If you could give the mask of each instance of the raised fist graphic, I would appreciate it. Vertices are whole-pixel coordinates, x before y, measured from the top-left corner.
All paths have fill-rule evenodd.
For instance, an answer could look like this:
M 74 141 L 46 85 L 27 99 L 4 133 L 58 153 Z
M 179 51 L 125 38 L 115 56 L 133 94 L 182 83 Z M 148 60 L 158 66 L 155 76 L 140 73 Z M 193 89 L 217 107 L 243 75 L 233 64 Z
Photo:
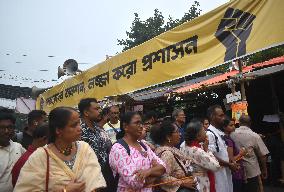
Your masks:
M 253 14 L 236 9 L 230 8 L 228 8 L 225 13 L 223 18 L 222 18 L 217 30 L 215 34 L 216 38 L 226 47 L 226 51 L 224 61 L 227 61 L 232 59 L 243 55 L 246 54 L 246 42 L 251 32 L 253 24 L 255 17 Z

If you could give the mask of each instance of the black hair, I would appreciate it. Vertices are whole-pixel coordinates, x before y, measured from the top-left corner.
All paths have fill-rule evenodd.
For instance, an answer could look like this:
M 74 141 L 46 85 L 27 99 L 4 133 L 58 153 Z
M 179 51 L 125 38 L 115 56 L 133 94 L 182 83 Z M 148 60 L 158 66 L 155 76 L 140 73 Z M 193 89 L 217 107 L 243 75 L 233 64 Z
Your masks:
M 122 117 L 120 123 L 120 128 L 121 130 L 116 136 L 117 141 L 118 139 L 122 139 L 124 136 L 125 135 L 124 124 L 130 124 L 132 119 L 135 115 L 139 115 L 139 113 L 135 112 L 126 112 Z
M 81 99 L 78 105 L 78 108 L 80 112 L 81 116 L 82 116 L 85 110 L 89 109 L 89 106 L 90 108 L 92 102 L 97 103 L 97 99 L 93 98 L 84 98 L 86 99 Z
M 104 116 L 108 115 L 110 112 L 110 107 L 106 107 L 102 109 L 101 115 Z
M 119 105 L 112 105 L 108 107 L 110 111 L 112 108 L 118 108 L 119 110 Z
M 14 125 L 16 122 L 16 118 L 13 110 L 6 108 L 1 108 L 0 111 L 0 121 L 3 120 L 10 120 Z
M 186 126 L 185 133 L 184 137 L 187 144 L 189 144 L 193 141 L 196 140 L 196 139 L 198 135 L 201 130 L 202 128 L 203 130 L 203 124 L 199 121 L 192 121 Z
M 214 106 L 210 106 L 207 110 L 207 116 L 211 122 L 212 118 L 212 117 L 215 113 L 216 109 L 219 109 L 217 108 L 221 109 L 223 108 L 219 105 L 212 105 Z
M 154 111 L 148 111 L 143 117 L 143 122 L 150 120 L 153 118 L 153 119 L 157 119 L 158 116 L 156 112 Z
M 174 125 L 172 120 L 164 120 L 161 124 L 157 124 L 152 127 L 150 132 L 150 136 L 153 141 L 157 144 L 159 145 L 164 144 L 167 139 L 167 137 L 172 135 L 174 133 L 175 129 Z
M 51 143 L 55 142 L 56 136 L 56 129 L 62 129 L 67 125 L 72 113 L 72 111 L 76 111 L 76 110 L 70 107 L 57 107 L 50 112 L 49 117 L 49 143 Z
M 207 120 L 208 120 L 209 124 L 210 122 L 208 117 L 205 117 L 201 119 L 201 121 L 204 125 L 204 121 Z
M 162 119 L 160 122 L 166 121 L 170 121 L 174 122 L 176 120 L 170 116 L 167 116 L 163 118 Z
M 191 119 L 190 122 L 202 122 L 203 123 L 202 119 L 197 117 L 195 117 Z
M 33 121 L 34 121 L 38 120 L 44 116 L 45 116 L 47 115 L 45 111 L 41 110 L 32 110 L 28 115 L 28 124 L 31 125 Z
M 231 123 L 229 122 L 233 121 L 233 119 L 226 115 L 224 121 L 224 127 L 226 127 Z
M 43 123 L 36 127 L 33 133 L 33 139 L 41 138 L 46 136 L 46 137 L 48 136 L 49 128 L 48 123 Z

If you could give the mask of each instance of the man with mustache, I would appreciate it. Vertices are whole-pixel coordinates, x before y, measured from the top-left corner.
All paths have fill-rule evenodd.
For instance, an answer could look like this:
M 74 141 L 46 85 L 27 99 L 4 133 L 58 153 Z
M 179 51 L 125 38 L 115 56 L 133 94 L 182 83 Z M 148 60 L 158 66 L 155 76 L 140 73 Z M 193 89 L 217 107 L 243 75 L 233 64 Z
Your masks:
M 110 181 L 109 177 L 110 171 L 109 173 L 108 162 L 108 156 L 110 149 L 112 145 L 111 141 L 107 136 L 106 138 L 106 134 L 102 128 L 100 128 L 99 122 L 103 119 L 102 116 L 102 111 L 100 106 L 95 98 L 86 98 L 81 100 L 78 106 L 81 116 L 81 123 L 82 131 L 81 140 L 86 142 L 89 144 L 96 154 L 98 159 L 99 165 L 100 163 L 102 173 L 106 181 L 107 181 L 107 187 L 111 187 L 108 181 Z M 106 191 L 110 192 L 113 191 L 107 188 L 102 191 Z
M 207 130 L 207 134 L 209 143 L 208 148 L 214 155 L 219 162 L 220 165 L 222 166 L 218 171 L 214 172 L 215 181 L 215 185 L 216 191 L 221 192 L 233 192 L 233 187 L 231 171 L 235 171 L 238 169 L 238 165 L 234 162 L 230 162 L 227 150 L 227 146 L 224 139 L 223 139 L 225 134 L 223 126 L 224 126 L 225 115 L 221 106 L 217 105 L 212 105 L 214 106 L 209 107 L 207 112 L 208 114 L 207 115 L 211 123 Z
M 13 111 L 5 108 L 1 109 L 0 110 L 0 191 L 11 192 L 13 191 L 12 180 L 12 176 L 11 171 L 14 165 L 21 156 L 25 151 L 21 144 L 12 141 L 11 139 L 13 135 L 15 126 L 16 119 Z
M 109 107 L 109 122 L 107 122 L 104 126 L 105 131 L 106 131 L 111 139 L 112 143 L 115 143 L 116 141 L 116 136 L 119 131 L 120 133 L 120 121 L 119 114 L 120 116 L 119 107 L 116 105 L 114 105 Z

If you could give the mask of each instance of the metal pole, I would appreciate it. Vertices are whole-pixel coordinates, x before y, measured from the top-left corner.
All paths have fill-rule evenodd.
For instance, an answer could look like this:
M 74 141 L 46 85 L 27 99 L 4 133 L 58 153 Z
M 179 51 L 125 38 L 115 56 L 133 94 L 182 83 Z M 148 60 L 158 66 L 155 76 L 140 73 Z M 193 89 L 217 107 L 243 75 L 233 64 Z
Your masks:
M 241 92 L 241 99 L 242 101 L 246 101 L 245 85 L 245 83 L 244 79 L 242 79 L 240 80 Z M 239 58 L 239 60 L 237 60 L 239 68 L 239 73 L 242 73 L 242 62 Z

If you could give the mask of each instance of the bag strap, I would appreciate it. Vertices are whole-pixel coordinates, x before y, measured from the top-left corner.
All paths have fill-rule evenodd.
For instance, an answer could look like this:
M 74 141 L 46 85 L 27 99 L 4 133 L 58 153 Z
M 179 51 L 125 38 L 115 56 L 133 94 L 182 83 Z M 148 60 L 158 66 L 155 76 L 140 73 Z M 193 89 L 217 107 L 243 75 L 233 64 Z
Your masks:
M 172 153 L 176 161 L 181 168 L 185 174 L 186 176 L 187 174 L 187 172 L 183 165 L 181 163 L 176 155 L 170 151 Z M 161 157 L 162 153 L 166 152 L 164 151 L 168 151 L 170 150 L 164 150 L 157 155 L 160 157 Z
M 48 152 L 46 148 L 43 148 L 47 156 L 47 165 L 46 176 L 46 180 L 45 191 L 48 192 L 49 178 L 49 156 Z
M 218 138 L 214 132 L 212 130 L 208 129 L 206 130 L 210 132 L 214 135 L 216 147 L 216 151 L 219 152 L 220 151 L 219 148 L 218 142 Z
M 119 139 L 115 142 L 118 143 L 124 147 L 127 152 L 128 155 L 130 155 L 130 149 L 128 144 L 122 139 Z M 114 181 L 116 182 L 118 182 L 114 184 L 117 185 L 119 180 L 120 177 L 118 173 L 115 175 Z M 147 148 L 143 142 L 139 142 L 139 143 L 144 150 L 147 151 Z
M 144 143 L 140 141 L 139 143 L 144 150 L 147 151 L 147 148 L 145 144 Z
M 119 141 L 118 139 L 116 143 L 118 143 L 123 146 L 126 150 L 128 155 L 130 155 L 130 150 L 129 146 L 123 139 L 119 139 Z M 147 147 L 146 146 L 143 142 L 139 142 L 140 146 L 146 151 L 147 151 Z
M 114 130 L 117 135 L 119 133 L 116 129 L 112 124 L 108 122 L 107 124 Z
M 130 155 L 130 149 L 128 145 L 123 139 L 119 139 L 119 141 L 118 139 L 116 143 L 118 143 L 124 147 L 127 152 L 128 155 Z

